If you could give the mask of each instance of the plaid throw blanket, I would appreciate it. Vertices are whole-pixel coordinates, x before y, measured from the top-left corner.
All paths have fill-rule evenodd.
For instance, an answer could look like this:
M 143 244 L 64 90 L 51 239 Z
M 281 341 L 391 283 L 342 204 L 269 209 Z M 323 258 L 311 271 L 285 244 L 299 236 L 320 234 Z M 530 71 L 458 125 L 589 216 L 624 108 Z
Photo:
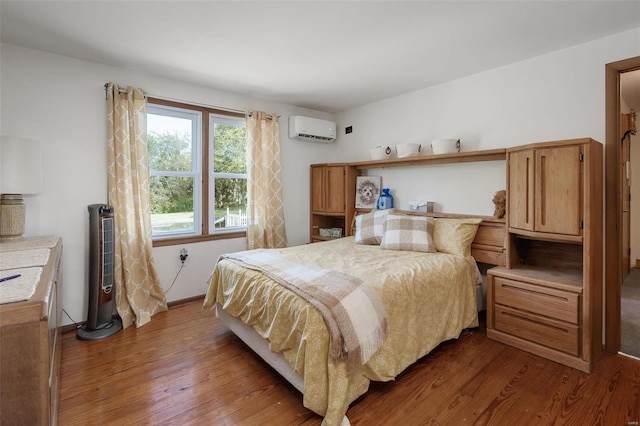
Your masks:
M 348 367 L 355 368 L 366 363 L 382 344 L 386 335 L 387 323 L 383 305 L 376 292 L 361 280 L 347 274 L 318 267 L 287 256 L 277 251 L 264 249 L 246 251 L 222 255 L 219 259 L 226 259 L 253 270 L 259 271 L 302 297 L 318 309 L 325 321 L 330 333 L 330 356 L 337 358 L 346 358 Z

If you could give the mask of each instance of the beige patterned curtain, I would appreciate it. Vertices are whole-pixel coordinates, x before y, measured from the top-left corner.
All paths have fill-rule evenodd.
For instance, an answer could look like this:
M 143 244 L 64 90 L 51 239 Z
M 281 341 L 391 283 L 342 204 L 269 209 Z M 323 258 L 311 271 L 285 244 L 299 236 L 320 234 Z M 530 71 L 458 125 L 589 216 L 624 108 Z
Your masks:
M 287 243 L 283 210 L 280 157 L 279 128 L 277 116 L 257 111 L 248 112 L 246 121 L 247 133 L 248 178 L 247 188 L 248 198 L 248 214 L 247 237 L 248 249 L 263 248 L 277 248 L 286 247 Z
M 150 321 L 155 313 L 167 310 L 167 305 L 153 261 L 150 213 L 149 174 L 146 141 L 146 101 L 144 91 L 128 87 L 126 93 L 121 93 L 117 85 L 109 83 L 107 87 L 108 115 L 108 202 L 114 209 L 115 245 L 114 277 L 115 283 L 116 307 L 125 328 L 134 323 L 139 327 Z

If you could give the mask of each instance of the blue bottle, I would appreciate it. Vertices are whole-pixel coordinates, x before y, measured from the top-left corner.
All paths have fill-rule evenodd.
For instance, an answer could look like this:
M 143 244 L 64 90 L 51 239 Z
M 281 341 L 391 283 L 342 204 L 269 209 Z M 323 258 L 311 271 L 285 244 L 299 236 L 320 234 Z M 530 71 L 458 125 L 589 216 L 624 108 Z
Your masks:
M 382 193 L 379 197 L 377 203 L 377 209 L 382 210 L 386 209 L 390 209 L 394 207 L 393 199 L 392 195 L 390 195 L 389 191 L 391 190 L 388 188 L 383 188 Z

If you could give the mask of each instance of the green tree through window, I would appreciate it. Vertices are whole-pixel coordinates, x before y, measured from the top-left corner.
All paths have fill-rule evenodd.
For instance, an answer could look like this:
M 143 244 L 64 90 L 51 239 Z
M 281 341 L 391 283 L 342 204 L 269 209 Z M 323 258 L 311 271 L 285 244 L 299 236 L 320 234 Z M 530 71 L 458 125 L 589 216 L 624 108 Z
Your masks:
M 154 170 L 173 171 L 189 171 L 191 167 L 191 145 L 187 134 L 181 134 L 177 132 L 160 134 L 154 131 L 147 134 L 148 152 L 150 163 L 150 168 Z M 192 211 L 193 207 L 193 180 L 168 176 L 153 176 L 151 183 L 151 211 L 156 214 L 167 213 L 176 213 Z
M 218 116 L 212 116 L 210 127 L 213 139 L 212 148 L 212 173 L 211 178 L 213 182 L 215 205 L 215 228 L 238 227 L 246 227 L 247 183 L 246 156 L 246 130 L 245 126 Z

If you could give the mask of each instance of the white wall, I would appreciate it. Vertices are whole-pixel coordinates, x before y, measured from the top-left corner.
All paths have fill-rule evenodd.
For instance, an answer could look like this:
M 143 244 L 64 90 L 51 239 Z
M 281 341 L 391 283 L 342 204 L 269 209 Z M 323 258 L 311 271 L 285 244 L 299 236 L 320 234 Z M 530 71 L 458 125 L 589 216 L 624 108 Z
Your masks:
M 240 110 L 256 109 L 280 114 L 283 192 L 286 229 L 290 246 L 309 242 L 309 164 L 334 159 L 339 146 L 301 142 L 288 139 L 288 115 L 299 114 L 334 120 L 333 115 L 210 89 L 151 75 L 9 45 L 2 43 L 0 54 L 1 120 L 0 133 L 40 140 L 42 144 L 44 185 L 42 194 L 26 197 L 26 236 L 53 234 L 63 237 L 64 308 L 75 321 L 85 321 L 87 312 L 88 204 L 107 203 L 106 153 L 106 104 L 103 86 L 108 81 L 142 88 L 152 96 Z M 167 295 L 169 301 L 204 294 L 206 281 L 218 256 L 224 252 L 243 250 L 246 246 L 244 238 L 187 245 L 189 257 L 176 283 Z M 154 255 L 163 287 L 168 289 L 180 266 L 178 256 L 181 246 L 154 248 Z
M 461 138 L 463 151 L 509 147 L 528 143 L 569 138 L 591 137 L 605 144 L 605 64 L 640 55 L 640 28 L 626 32 L 433 87 L 345 111 L 338 115 L 338 122 L 343 126 L 353 125 L 353 133 L 341 137 L 340 161 L 367 161 L 370 148 L 406 142 L 421 142 L 428 146 L 432 138 Z M 487 163 L 467 163 L 450 166 L 438 166 L 408 170 L 400 169 L 372 170 L 370 174 L 383 176 L 383 186 L 391 187 L 401 209 L 406 209 L 409 201 L 416 199 L 428 199 L 436 202 L 440 211 L 491 215 L 493 211 L 492 195 L 505 186 L 504 161 Z

